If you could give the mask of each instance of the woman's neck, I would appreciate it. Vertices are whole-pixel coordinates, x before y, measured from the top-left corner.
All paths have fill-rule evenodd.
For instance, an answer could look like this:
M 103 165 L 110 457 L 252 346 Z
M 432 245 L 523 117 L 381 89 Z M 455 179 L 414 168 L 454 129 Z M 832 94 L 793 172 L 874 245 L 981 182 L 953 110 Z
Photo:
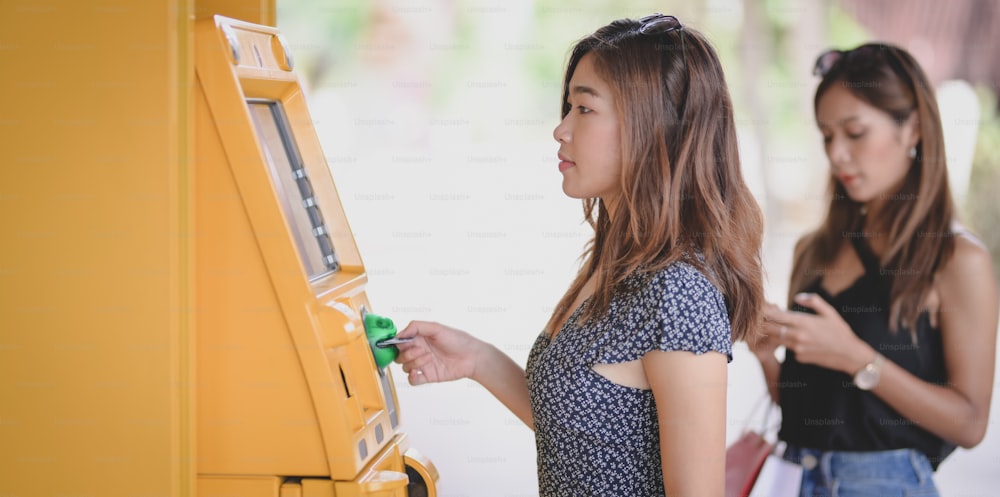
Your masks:
M 610 220 L 614 219 L 615 213 L 616 213 L 620 197 L 619 195 L 606 195 L 601 197 L 601 201 L 607 213 L 609 221 Z
M 866 234 L 865 239 L 871 250 L 876 256 L 881 256 L 888 245 L 889 229 L 889 224 L 884 216 L 884 210 L 870 207 L 864 215 L 861 231 Z

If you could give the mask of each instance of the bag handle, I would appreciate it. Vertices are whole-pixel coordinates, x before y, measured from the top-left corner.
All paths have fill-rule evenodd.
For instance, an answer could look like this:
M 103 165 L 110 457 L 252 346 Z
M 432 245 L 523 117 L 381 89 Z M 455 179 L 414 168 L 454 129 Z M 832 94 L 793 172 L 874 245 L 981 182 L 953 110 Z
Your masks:
M 752 430 L 757 432 L 764 438 L 776 446 L 778 441 L 777 434 L 780 428 L 780 407 L 772 401 L 769 393 L 765 391 L 764 395 L 755 402 L 743 427 L 743 432 L 750 431 L 749 426 L 756 417 L 762 407 L 766 408 L 759 428 Z M 775 423 L 769 424 L 772 412 L 777 412 L 779 420 Z

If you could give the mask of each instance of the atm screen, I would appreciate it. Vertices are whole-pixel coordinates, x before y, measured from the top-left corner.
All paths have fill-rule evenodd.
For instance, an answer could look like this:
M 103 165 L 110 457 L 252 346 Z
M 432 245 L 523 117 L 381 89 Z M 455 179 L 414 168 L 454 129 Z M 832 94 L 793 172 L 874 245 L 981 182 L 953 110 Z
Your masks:
M 257 132 L 264 150 L 272 179 L 281 201 L 285 217 L 293 233 L 300 257 L 310 280 L 337 271 L 339 266 L 332 242 L 320 208 L 315 199 L 312 185 L 294 140 L 288 120 L 280 103 L 272 100 L 248 99 L 247 103 Z

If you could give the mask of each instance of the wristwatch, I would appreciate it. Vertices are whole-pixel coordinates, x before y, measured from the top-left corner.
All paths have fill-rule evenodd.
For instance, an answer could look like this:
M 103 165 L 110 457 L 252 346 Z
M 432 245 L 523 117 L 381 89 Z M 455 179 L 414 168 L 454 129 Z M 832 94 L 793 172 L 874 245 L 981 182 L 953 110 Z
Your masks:
M 877 353 L 874 359 L 854 374 L 853 381 L 858 388 L 862 390 L 870 390 L 877 386 L 880 380 L 881 373 L 885 360 L 881 354 Z

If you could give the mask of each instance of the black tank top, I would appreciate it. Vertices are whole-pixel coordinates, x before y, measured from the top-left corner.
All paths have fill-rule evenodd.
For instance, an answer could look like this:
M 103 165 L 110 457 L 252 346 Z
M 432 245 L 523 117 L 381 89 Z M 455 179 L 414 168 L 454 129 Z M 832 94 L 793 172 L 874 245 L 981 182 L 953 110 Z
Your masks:
M 919 450 L 926 455 L 935 469 L 956 446 L 919 427 L 901 415 L 875 395 L 857 388 L 848 374 L 798 362 L 793 351 L 788 350 L 781 369 L 779 382 L 782 423 L 779 437 L 790 444 L 823 450 L 868 451 L 910 448 Z M 866 272 L 847 288 L 835 295 L 824 291 L 821 278 L 805 290 L 820 295 L 835 308 L 857 335 L 885 357 L 919 378 L 932 383 L 945 384 L 947 380 L 940 330 L 931 327 L 928 314 L 922 313 L 915 326 L 916 344 L 912 340 L 910 330 L 901 328 L 894 333 L 889 330 L 890 290 L 893 274 L 880 266 L 878 259 L 863 240 L 855 238 L 852 242 Z M 793 306 L 796 311 L 813 312 L 800 306 Z

